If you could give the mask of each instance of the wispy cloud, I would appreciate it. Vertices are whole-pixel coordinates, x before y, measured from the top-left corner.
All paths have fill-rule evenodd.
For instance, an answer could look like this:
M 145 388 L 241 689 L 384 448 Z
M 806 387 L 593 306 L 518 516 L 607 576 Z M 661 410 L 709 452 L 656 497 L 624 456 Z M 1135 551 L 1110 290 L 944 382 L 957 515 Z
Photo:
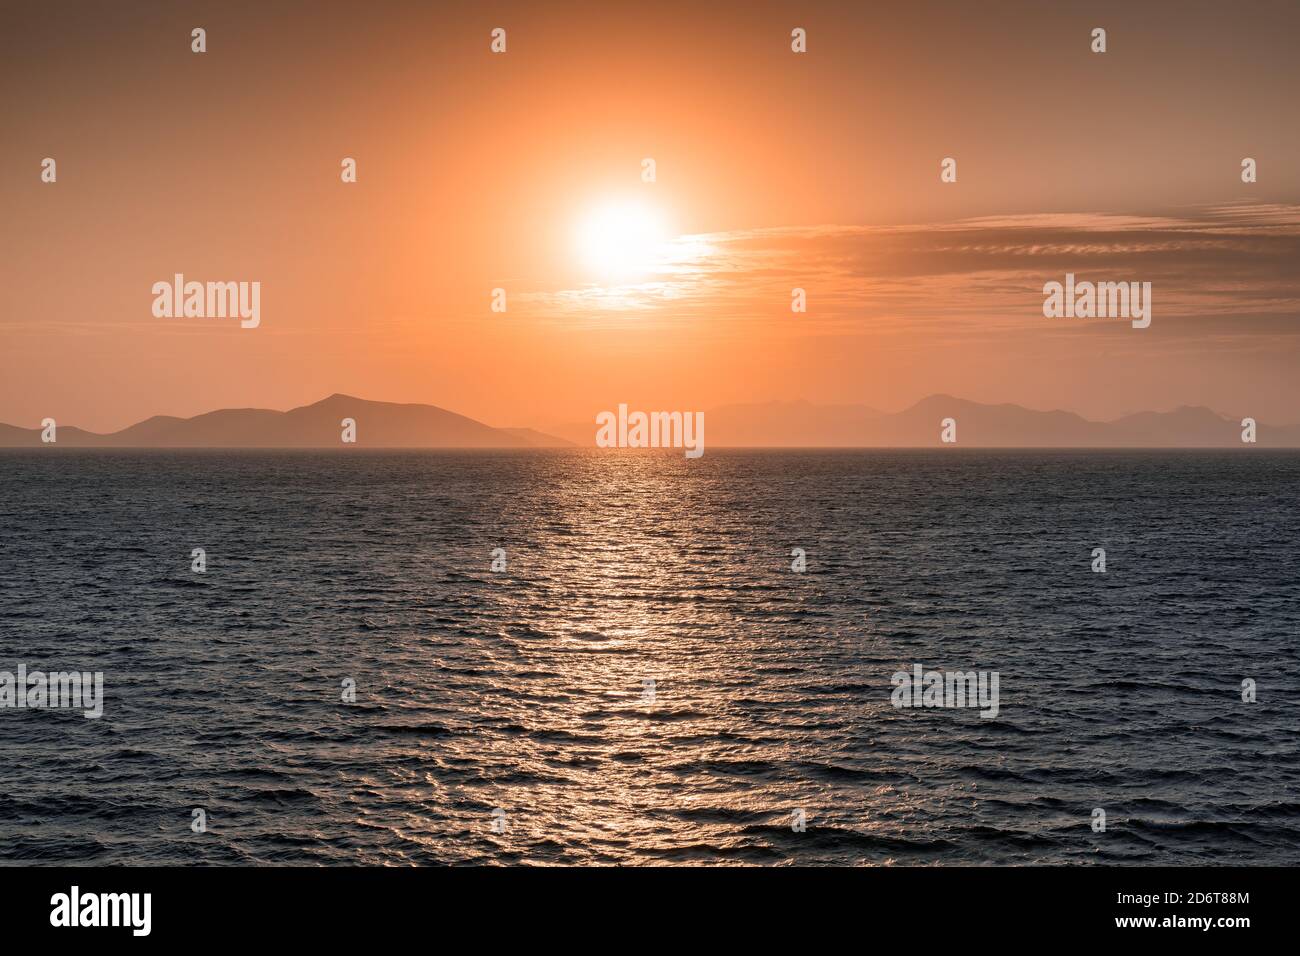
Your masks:
M 1216 334 L 1300 333 L 1300 206 L 1242 203 L 1198 208 L 1179 215 L 1051 214 L 978 218 L 940 224 L 882 227 L 828 225 L 758 229 L 681 237 L 668 245 L 659 267 L 641 281 L 618 286 L 526 291 L 521 299 L 548 320 L 579 325 L 623 321 L 629 311 L 648 323 L 733 322 L 789 322 L 791 288 L 806 289 L 809 312 L 796 318 L 805 333 L 903 332 L 928 323 L 929 330 L 979 335 L 1041 321 L 1042 285 L 1071 271 L 1081 279 L 1150 281 L 1159 322 L 1214 320 Z

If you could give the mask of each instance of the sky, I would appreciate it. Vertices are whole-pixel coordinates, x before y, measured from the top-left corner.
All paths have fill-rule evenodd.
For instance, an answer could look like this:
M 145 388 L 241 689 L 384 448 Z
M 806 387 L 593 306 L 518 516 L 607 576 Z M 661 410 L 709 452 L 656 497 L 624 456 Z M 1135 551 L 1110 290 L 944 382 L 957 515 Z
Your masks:
M 893 412 L 935 392 L 1106 418 L 1191 404 L 1274 423 L 1300 422 L 1300 4 L 1246 3 L 563 3 L 80 3 L 4 5 L 0 23 L 0 421 L 35 428 L 44 417 L 106 432 L 155 414 L 191 415 L 222 407 L 292 408 L 338 392 L 384 401 L 429 402 L 501 427 L 583 421 L 614 407 L 695 410 L 742 402 L 860 403 Z M 1043 317 L 1043 285 L 1070 272 L 1082 280 L 1151 282 L 1152 323 Z M 152 286 L 179 273 L 188 280 L 261 282 L 261 321 L 154 317 Z M 206 29 L 206 53 L 191 52 L 193 28 Z M 1241 182 L 1244 157 L 1257 161 L 1257 182 Z M 793 28 L 806 30 L 807 53 L 791 51 Z M 343 158 L 356 159 L 357 182 L 341 181 Z M 805 289 L 807 312 L 791 312 L 793 288 Z M 1091 52 L 1095 27 L 1106 29 L 1106 53 Z M 956 159 L 956 182 L 940 181 L 945 157 Z M 490 50 L 495 27 L 506 29 L 506 52 Z M 46 156 L 57 160 L 57 181 L 41 181 Z M 505 289 L 505 312 L 493 312 L 494 289 Z

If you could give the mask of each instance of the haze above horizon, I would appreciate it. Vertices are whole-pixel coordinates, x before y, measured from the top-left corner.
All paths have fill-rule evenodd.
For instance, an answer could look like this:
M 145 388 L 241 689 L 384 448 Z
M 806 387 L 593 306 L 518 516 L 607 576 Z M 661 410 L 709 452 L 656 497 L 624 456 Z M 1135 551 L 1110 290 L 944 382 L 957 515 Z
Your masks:
M 359 25 L 351 4 L 203 11 L 208 51 L 191 53 L 192 10 L 98 6 L 73 19 L 37 6 L 11 12 L 0 40 L 0 112 L 7 124 L 0 189 L 6 305 L 0 324 L 0 421 L 29 428 L 45 418 L 104 433 L 162 414 L 187 418 L 217 408 L 291 408 L 336 391 L 435 405 L 476 420 L 545 429 L 610 407 L 701 409 L 792 400 L 899 410 L 938 392 L 982 403 L 1068 409 L 1094 422 L 1187 405 L 1284 425 L 1300 418 L 1300 125 L 1296 121 L 1298 7 L 1194 6 L 1186 16 L 1102 2 L 1083 13 L 1026 1 L 998 18 L 960 3 L 922 3 L 879 14 L 828 4 L 669 4 L 661 16 L 561 2 L 541 10 L 397 9 Z M 151 288 L 179 274 L 198 283 L 259 282 L 259 322 L 153 314 Z M 1115 318 L 1044 317 L 1044 283 L 1150 282 L 1150 327 Z M 507 53 L 488 49 L 498 19 L 510 33 Z M 1093 54 L 1088 31 L 1105 26 L 1110 49 Z M 41 157 L 58 158 L 58 181 L 41 181 Z M 807 30 L 807 53 L 791 52 L 794 26 Z M 1242 182 L 1243 156 L 1258 162 L 1258 181 Z M 345 156 L 356 160 L 356 182 L 339 178 Z M 955 159 L 955 182 L 940 178 L 944 158 Z M 793 290 L 804 291 L 807 311 L 792 311 Z M 212 149 L 214 130 L 238 148 Z

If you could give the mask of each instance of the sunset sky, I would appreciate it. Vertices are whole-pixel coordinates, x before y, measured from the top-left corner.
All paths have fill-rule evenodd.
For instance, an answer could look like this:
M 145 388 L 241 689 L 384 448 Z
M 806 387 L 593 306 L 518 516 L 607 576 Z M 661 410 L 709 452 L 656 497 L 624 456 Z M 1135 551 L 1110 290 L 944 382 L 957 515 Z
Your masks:
M 734 402 L 805 400 L 898 409 L 934 392 L 1105 417 L 1194 403 L 1275 423 L 1300 421 L 1300 5 L 1293 3 L 1021 3 L 992 12 L 976 3 L 183 3 L 6 4 L 0 14 L 0 421 L 34 428 L 43 417 L 104 431 L 156 414 L 190 415 L 221 407 L 293 408 L 337 391 L 387 401 L 430 402 L 499 426 L 581 421 L 621 403 L 648 409 L 703 409 Z M 1043 284 L 1069 272 L 1085 279 L 1152 282 L 1153 324 L 1043 318 Z M 262 282 L 261 326 L 242 330 L 237 320 L 153 318 L 151 285 L 181 272 L 190 280 Z M 790 289 L 807 289 L 808 313 L 790 313 Z M 507 29 L 507 53 L 489 52 L 492 28 Z M 792 28 L 807 29 L 808 53 L 790 52 Z M 358 183 L 340 182 L 342 158 L 357 159 Z M 191 28 L 207 29 L 207 53 L 191 53 Z M 958 182 L 940 182 L 942 158 L 957 159 Z M 1259 182 L 1241 182 L 1242 158 L 1257 159 Z M 1107 53 L 1090 52 L 1092 28 L 1107 29 Z M 57 159 L 57 183 L 40 181 L 43 158 Z M 494 287 L 507 290 L 507 312 L 489 310 Z M 640 181 L 645 157 L 656 160 L 656 183 Z

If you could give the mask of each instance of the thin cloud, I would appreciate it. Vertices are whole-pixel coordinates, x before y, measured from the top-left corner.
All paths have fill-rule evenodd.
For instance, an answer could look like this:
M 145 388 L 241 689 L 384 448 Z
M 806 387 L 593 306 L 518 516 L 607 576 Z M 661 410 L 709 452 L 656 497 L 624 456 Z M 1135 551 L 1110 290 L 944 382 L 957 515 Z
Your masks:
M 617 313 L 636 312 L 647 323 L 677 324 L 704 320 L 743 323 L 789 321 L 791 289 L 806 289 L 809 312 L 797 317 L 805 333 L 888 333 L 914 329 L 919 322 L 974 336 L 1032 322 L 1041 324 L 1042 285 L 1071 271 L 1082 279 L 1152 282 L 1159 322 L 1218 317 L 1213 330 L 1224 335 L 1251 334 L 1251 317 L 1269 318 L 1259 329 L 1277 335 L 1280 315 L 1288 332 L 1300 331 L 1300 205 L 1238 203 L 1206 207 L 1176 216 L 1053 214 L 976 218 L 949 223 L 886 227 L 827 225 L 757 229 L 680 237 L 671 244 L 661 267 L 641 282 L 622 286 L 524 292 L 521 299 L 544 318 L 563 323 L 601 324 L 617 321 Z

